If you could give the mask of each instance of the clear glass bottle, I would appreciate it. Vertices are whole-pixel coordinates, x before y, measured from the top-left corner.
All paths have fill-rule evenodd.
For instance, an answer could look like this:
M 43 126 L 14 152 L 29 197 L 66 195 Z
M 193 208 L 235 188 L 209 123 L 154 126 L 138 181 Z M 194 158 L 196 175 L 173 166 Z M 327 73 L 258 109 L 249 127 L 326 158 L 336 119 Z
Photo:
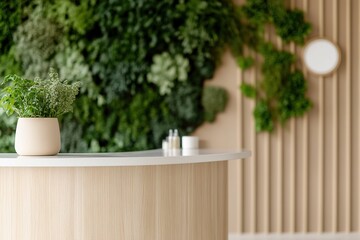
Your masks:
M 173 149 L 180 149 L 180 139 L 179 134 L 177 129 L 175 129 L 173 139 Z

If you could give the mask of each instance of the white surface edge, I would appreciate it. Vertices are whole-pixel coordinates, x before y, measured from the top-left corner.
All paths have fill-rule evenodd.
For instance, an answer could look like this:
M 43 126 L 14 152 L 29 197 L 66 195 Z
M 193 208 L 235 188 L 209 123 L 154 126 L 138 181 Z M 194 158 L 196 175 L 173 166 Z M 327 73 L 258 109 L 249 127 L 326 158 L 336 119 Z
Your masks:
M 228 240 L 359 240 L 360 238 L 360 233 L 305 233 L 285 234 L 278 234 L 274 233 L 268 234 L 238 234 L 230 233 L 229 236 Z
M 88 153 L 60 154 L 56 156 L 19 156 L 16 154 L 6 154 L 0 153 L 0 167 L 94 167 L 139 166 L 174 165 L 172 164 L 188 164 L 233 160 L 251 157 L 251 152 L 247 150 L 233 151 L 205 150 L 199 150 L 199 152 L 193 155 L 187 156 L 183 156 L 181 151 L 174 152 L 170 155 L 162 150 L 150 150 L 148 151 L 113 153 Z

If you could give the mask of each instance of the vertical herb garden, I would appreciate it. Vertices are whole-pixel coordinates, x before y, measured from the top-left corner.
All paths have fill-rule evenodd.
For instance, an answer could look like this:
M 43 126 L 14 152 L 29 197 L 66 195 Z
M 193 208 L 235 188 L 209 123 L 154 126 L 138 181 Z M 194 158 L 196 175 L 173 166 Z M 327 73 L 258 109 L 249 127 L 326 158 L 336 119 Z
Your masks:
M 275 120 L 285 121 L 291 117 L 301 115 L 309 109 L 311 103 L 306 97 L 306 83 L 301 72 L 292 69 L 296 57 L 264 41 L 262 32 L 266 24 L 273 24 L 278 34 L 285 42 L 292 41 L 301 44 L 311 28 L 304 20 L 302 12 L 286 9 L 284 2 L 277 0 L 248 0 L 244 6 L 237 7 L 229 0 L 191 0 L 187 1 L 163 0 L 115 0 L 111 1 L 89 0 L 14 0 L 0 2 L 0 81 L 8 74 L 16 74 L 31 79 L 36 77 L 45 78 L 50 68 L 55 68 L 64 80 L 81 83 L 80 92 L 72 112 L 61 117 L 62 146 L 64 152 L 94 152 L 136 150 L 158 148 L 169 128 L 178 128 L 181 134 L 189 134 L 206 121 L 213 122 L 218 113 L 224 110 L 227 100 L 227 93 L 223 88 L 203 86 L 205 81 L 211 79 L 225 49 L 230 49 L 242 68 L 251 67 L 253 60 L 243 55 L 244 45 L 264 55 L 263 79 L 258 86 L 241 85 L 242 92 L 247 96 L 256 98 L 258 103 L 254 112 L 258 130 L 272 130 Z M 12 152 L 16 119 L 0 111 L 0 152 Z

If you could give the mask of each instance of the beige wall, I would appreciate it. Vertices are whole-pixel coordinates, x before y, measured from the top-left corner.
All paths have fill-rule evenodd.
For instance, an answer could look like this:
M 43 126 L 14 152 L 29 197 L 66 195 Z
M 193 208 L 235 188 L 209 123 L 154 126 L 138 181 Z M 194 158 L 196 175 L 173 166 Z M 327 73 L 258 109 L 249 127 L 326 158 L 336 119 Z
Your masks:
M 323 36 L 338 43 L 342 51 L 342 63 L 336 74 L 324 78 L 305 73 L 309 83 L 309 95 L 314 103 L 313 109 L 305 117 L 290 121 L 284 128 L 278 128 L 271 134 L 263 133 L 255 135 L 252 111 L 255 103 L 241 96 L 238 87 L 241 82 L 254 82 L 258 74 L 253 70 L 241 73 L 230 54 L 226 53 L 223 58 L 223 65 L 218 69 L 215 78 L 207 84 L 226 87 L 230 94 L 230 100 L 226 111 L 218 117 L 215 123 L 204 125 L 195 134 L 204 139 L 203 146 L 227 149 L 242 147 L 253 151 L 253 157 L 242 161 L 234 161 L 229 164 L 229 232 L 312 232 L 335 231 L 360 231 L 360 126 L 360 96 L 359 70 L 360 66 L 359 56 L 360 46 L 360 0 L 291 0 L 290 5 L 305 10 L 307 19 L 313 23 L 312 37 Z M 271 32 L 269 36 L 277 45 L 296 52 L 300 56 L 301 48 L 283 45 Z M 300 59 L 297 67 L 303 68 Z

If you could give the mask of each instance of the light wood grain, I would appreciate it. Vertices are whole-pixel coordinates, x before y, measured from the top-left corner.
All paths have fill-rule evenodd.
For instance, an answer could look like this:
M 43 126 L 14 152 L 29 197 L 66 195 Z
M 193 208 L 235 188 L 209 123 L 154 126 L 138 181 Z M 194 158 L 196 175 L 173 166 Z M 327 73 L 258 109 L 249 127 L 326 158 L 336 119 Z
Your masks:
M 303 135 L 302 148 L 303 155 L 301 159 L 302 163 L 302 189 L 301 193 L 302 195 L 301 202 L 301 207 L 303 216 L 302 217 L 302 232 L 307 232 L 308 230 L 308 160 L 309 156 L 308 152 L 309 146 L 309 138 L 308 140 L 309 132 L 309 125 L 308 127 L 309 119 L 307 113 L 303 118 L 303 126 L 302 131 Z M 302 10 L 305 12 L 309 11 L 308 10 L 308 0 L 304 0 L 302 4 Z M 302 64 L 302 69 L 304 74 L 305 80 L 308 77 L 306 65 Z M 307 17 L 305 14 L 305 21 Z
M 255 233 L 257 230 L 257 157 L 256 159 L 257 154 L 255 154 L 252 159 L 251 164 L 251 215 L 251 219 L 250 232 Z M 255 127 L 255 122 L 254 122 L 252 127 L 253 131 L 251 142 L 253 151 L 255 153 L 257 148 L 257 137 Z M 253 71 L 252 80 L 252 84 L 253 86 L 257 86 L 257 71 Z M 255 61 L 255 66 L 258 59 L 256 53 L 252 52 L 252 56 L 254 57 Z M 256 106 L 256 98 L 253 102 L 253 110 Z
M 278 145 L 277 150 L 278 154 L 277 165 L 277 232 L 281 233 L 283 230 L 283 130 L 282 128 L 278 126 L 277 133 Z M 281 40 L 278 36 L 277 40 L 277 44 L 279 49 L 282 50 L 283 46 L 283 44 Z
M 318 132 L 319 139 L 318 147 L 319 145 L 318 156 L 319 165 L 318 170 L 318 216 L 317 214 L 318 220 L 318 232 L 322 232 L 324 228 L 324 218 L 323 220 L 324 212 L 324 110 L 325 106 L 324 99 L 324 82 L 325 78 L 323 76 L 319 76 L 318 81 L 319 79 L 319 95 L 318 93 L 319 99 L 318 98 L 319 106 L 319 115 L 318 119 L 319 123 L 318 122 L 319 127 Z M 319 36 L 322 37 L 324 36 L 324 0 L 319 0 Z
M 243 161 L 237 161 L 237 183 L 238 181 L 237 198 L 235 198 L 239 201 L 237 203 L 238 208 L 237 206 L 238 211 L 236 212 L 238 231 L 241 232 L 243 231 L 244 221 L 244 212 L 243 208 L 244 204 L 244 192 L 243 169 L 244 169 L 243 165 Z M 238 147 L 242 150 L 244 146 L 243 139 L 243 121 L 242 117 L 241 110 L 243 106 L 243 97 L 241 93 L 240 95 L 240 90 L 237 95 L 237 105 L 239 106 L 238 111 L 237 120 L 238 118 L 237 125 L 238 129 L 236 130 L 239 132 L 238 137 Z M 238 72 L 237 83 L 240 87 L 243 82 L 243 72 L 239 67 Z
M 295 170 L 296 160 L 296 136 L 295 138 L 296 132 L 296 120 L 297 119 L 294 118 L 290 119 L 290 145 L 289 168 L 290 173 L 289 186 L 289 232 L 294 233 L 296 230 L 296 213 L 295 215 L 296 207 L 296 176 L 297 174 Z M 296 55 L 296 47 L 294 42 L 290 42 L 290 52 Z M 291 10 L 295 8 L 295 1 L 291 0 L 290 6 Z M 295 70 L 295 65 L 292 65 L 292 70 Z
M 338 131 L 338 125 L 339 127 L 338 120 L 339 119 L 338 112 L 338 83 L 338 74 L 336 71 L 333 76 L 333 109 L 334 107 L 333 116 L 334 121 L 333 126 L 333 146 L 332 152 L 333 150 L 332 174 L 333 178 L 332 179 L 332 204 L 333 214 L 331 226 L 331 232 L 337 232 L 338 226 L 338 155 L 338 145 L 339 141 L 338 136 L 339 136 Z M 338 42 L 338 0 L 333 0 L 333 35 L 332 37 L 334 42 Z
M 346 170 L 345 168 L 346 173 L 345 194 L 345 231 L 350 233 L 351 229 L 351 169 L 351 138 L 352 134 L 351 127 L 351 86 L 352 88 L 351 79 L 351 19 L 351 1 L 347 0 L 346 3 L 346 47 L 347 45 L 346 52 L 347 50 L 346 59 L 346 101 L 345 105 L 346 109 L 346 129 L 345 127 L 346 135 L 346 139 L 345 163 Z
M 0 240 L 113 240 L 117 239 L 136 240 L 150 239 L 157 240 L 196 240 L 227 239 L 227 162 L 181 165 L 128 167 L 79 168 L 0 168 Z

